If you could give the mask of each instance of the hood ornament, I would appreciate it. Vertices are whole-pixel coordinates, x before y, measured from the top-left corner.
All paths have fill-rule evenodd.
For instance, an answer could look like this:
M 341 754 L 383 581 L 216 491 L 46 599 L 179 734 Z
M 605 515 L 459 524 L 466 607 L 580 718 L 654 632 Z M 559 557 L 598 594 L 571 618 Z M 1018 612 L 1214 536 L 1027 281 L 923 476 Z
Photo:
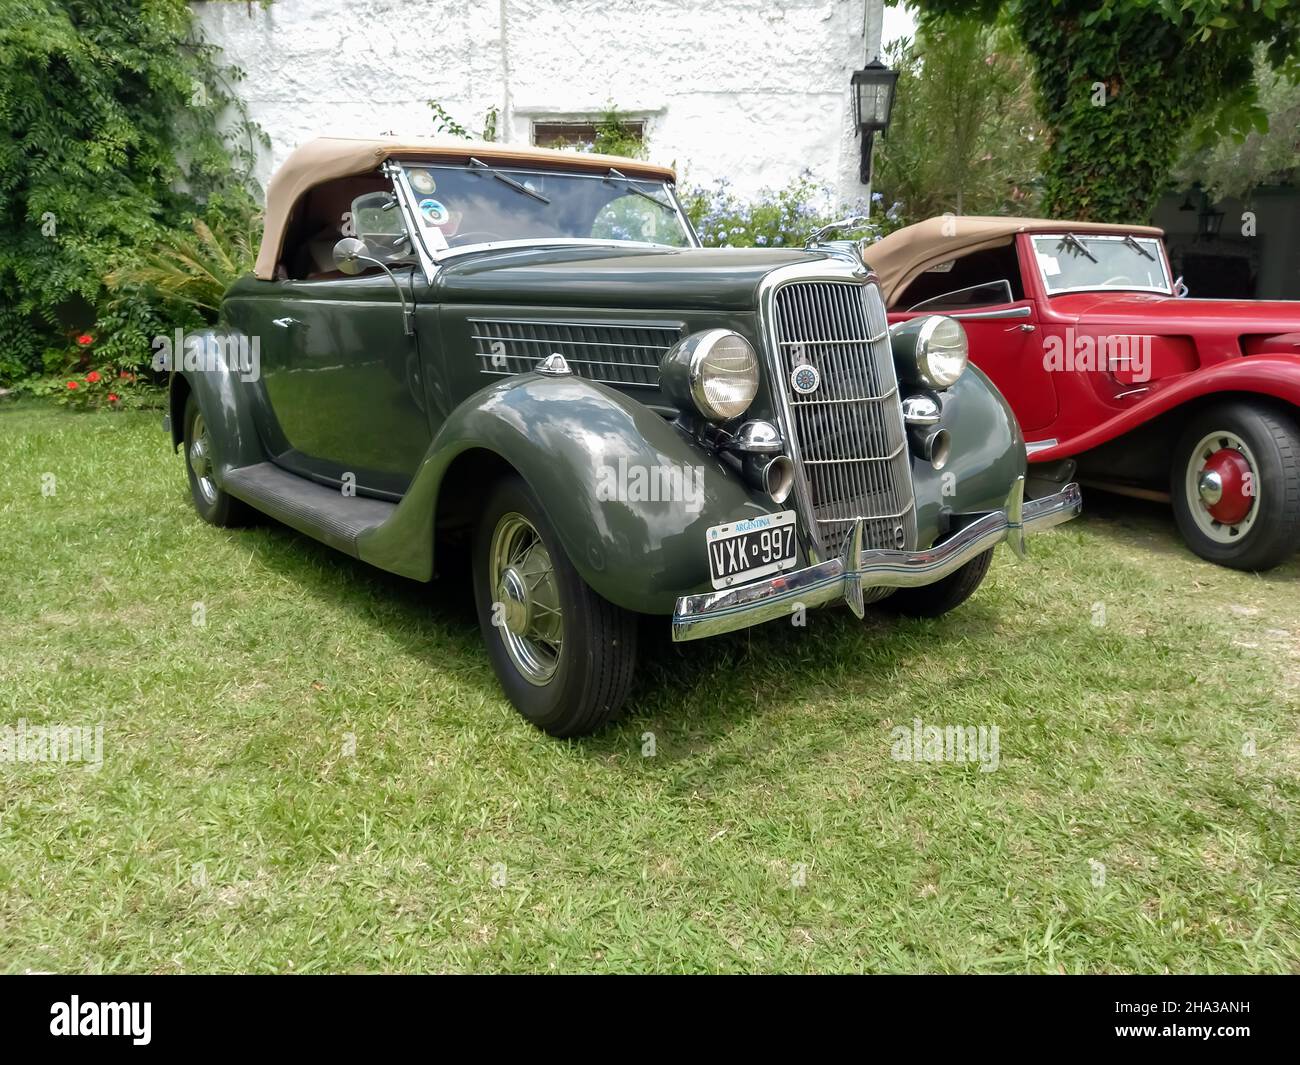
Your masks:
M 571 375 L 573 371 L 562 354 L 558 352 L 554 352 L 540 360 L 535 369 L 537 373 L 548 376 L 562 376 Z

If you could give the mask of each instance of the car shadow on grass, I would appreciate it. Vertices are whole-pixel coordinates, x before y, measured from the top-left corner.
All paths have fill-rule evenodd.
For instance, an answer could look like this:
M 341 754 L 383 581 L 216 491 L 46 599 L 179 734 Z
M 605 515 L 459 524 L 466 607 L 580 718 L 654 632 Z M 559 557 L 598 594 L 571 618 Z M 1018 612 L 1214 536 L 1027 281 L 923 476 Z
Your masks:
M 881 605 L 869 606 L 861 621 L 845 607 L 809 611 L 803 626 L 777 621 L 699 641 L 672 643 L 668 619 L 650 619 L 650 629 L 643 625 L 639 679 L 619 725 L 586 741 L 594 752 L 607 753 L 623 749 L 649 731 L 664 730 L 672 735 L 671 754 L 660 746 L 657 759 L 670 761 L 695 757 L 704 749 L 725 745 L 729 734 L 740 728 L 749 732 L 757 719 L 795 707 L 834 702 L 854 707 L 850 729 L 877 728 L 886 715 L 868 700 L 845 699 L 849 691 L 892 691 L 934 644 L 993 629 L 1002 615 L 994 605 L 973 599 L 945 618 L 925 620 L 903 618 Z M 815 755 L 853 739 L 837 729 L 820 728 L 816 739 L 804 733 L 805 754 Z M 788 723 L 771 726 L 774 737 L 788 730 Z
M 776 709 L 834 697 L 846 687 L 883 690 L 935 643 L 992 634 L 1003 618 L 1000 609 L 977 595 L 948 616 L 930 620 L 904 619 L 881 606 L 870 606 L 861 621 L 847 609 L 810 610 L 803 625 L 773 622 L 711 638 L 674 644 L 668 616 L 642 616 L 637 678 L 619 721 L 590 736 L 570 742 L 574 753 L 603 758 L 639 747 L 645 731 L 671 732 L 674 738 L 667 760 L 696 757 L 705 749 L 727 745 L 728 736 Z M 438 579 L 425 584 L 375 568 L 268 518 L 254 527 L 229 532 L 230 541 L 323 603 L 347 613 L 380 637 L 398 642 L 406 654 L 494 701 L 504 702 L 479 632 L 467 559 L 452 559 Z M 827 730 L 819 744 L 830 746 L 833 733 Z
M 1182 539 L 1169 504 L 1121 495 L 1098 488 L 1085 489 L 1082 524 L 1109 539 L 1131 547 L 1152 552 L 1166 559 L 1181 559 L 1213 569 L 1220 567 L 1195 555 Z M 1300 577 L 1300 552 L 1287 562 L 1267 572 L 1255 574 L 1256 578 L 1272 584 L 1292 583 Z
M 470 661 L 470 653 L 481 643 L 467 565 L 449 565 L 447 576 L 425 583 L 385 571 L 337 550 L 268 517 L 253 526 L 231 531 L 229 541 L 322 601 L 342 608 L 375 632 L 400 641 L 411 655 L 455 672 L 458 680 L 480 686 L 486 659 Z
M 884 684 L 921 645 L 917 637 L 942 640 L 948 626 L 978 626 L 995 621 L 997 612 L 972 602 L 962 606 L 958 620 L 908 621 L 871 606 L 861 622 L 846 609 L 810 610 L 805 626 L 775 622 L 705 640 L 673 643 L 669 617 L 642 617 L 637 678 L 620 720 L 592 736 L 572 741 L 573 750 L 600 758 L 629 748 L 652 723 L 681 734 L 674 746 L 679 758 L 725 740 L 728 734 L 778 705 L 797 704 L 837 687 L 851 677 L 856 684 Z M 253 527 L 229 532 L 229 541 L 318 599 L 351 615 L 377 635 L 400 643 L 405 653 L 493 700 L 505 702 L 482 644 L 466 559 L 453 560 L 438 579 L 426 584 L 383 571 L 268 518 Z

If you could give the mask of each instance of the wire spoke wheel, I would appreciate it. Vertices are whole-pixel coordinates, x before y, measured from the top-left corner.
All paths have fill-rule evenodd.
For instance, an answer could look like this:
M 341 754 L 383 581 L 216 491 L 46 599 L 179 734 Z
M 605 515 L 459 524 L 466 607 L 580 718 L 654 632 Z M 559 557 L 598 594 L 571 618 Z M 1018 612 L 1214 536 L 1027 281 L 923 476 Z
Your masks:
M 218 489 L 213 478 L 211 444 L 203 417 L 201 413 L 194 417 L 191 428 L 191 436 L 188 447 L 187 457 L 199 491 L 204 501 L 209 505 L 215 504 L 218 497 Z
M 545 685 L 553 678 L 559 666 L 564 640 L 564 621 L 553 563 L 549 552 L 535 527 L 521 514 L 513 512 L 502 515 L 495 528 L 489 554 L 489 578 L 494 597 L 494 621 L 511 662 L 523 678 L 535 685 Z
M 518 476 L 503 476 L 489 488 L 477 525 L 472 558 L 474 591 L 479 622 L 494 671 L 509 701 L 530 722 L 555 737 L 586 736 L 616 716 L 631 686 L 636 660 L 638 620 L 634 614 L 601 598 L 583 579 L 569 558 L 548 516 L 531 488 Z

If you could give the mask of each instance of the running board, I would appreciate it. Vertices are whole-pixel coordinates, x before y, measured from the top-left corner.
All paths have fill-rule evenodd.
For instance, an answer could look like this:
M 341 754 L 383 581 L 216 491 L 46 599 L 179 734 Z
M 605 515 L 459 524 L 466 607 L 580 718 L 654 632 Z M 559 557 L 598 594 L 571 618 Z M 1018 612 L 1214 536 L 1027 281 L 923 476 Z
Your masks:
M 397 508 L 398 504 L 362 496 L 344 495 L 339 489 L 324 486 L 287 471 L 269 461 L 233 470 L 223 478 L 221 488 L 278 521 L 357 558 L 357 539 L 363 534 L 385 523 Z

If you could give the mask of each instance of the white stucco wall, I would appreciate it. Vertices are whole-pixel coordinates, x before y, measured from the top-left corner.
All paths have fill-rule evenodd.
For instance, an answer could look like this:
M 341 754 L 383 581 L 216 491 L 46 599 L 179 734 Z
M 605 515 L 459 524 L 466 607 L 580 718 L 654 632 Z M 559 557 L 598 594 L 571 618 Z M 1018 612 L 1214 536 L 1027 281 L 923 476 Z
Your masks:
M 477 136 L 490 106 L 501 111 L 499 139 L 528 144 L 533 119 L 594 117 L 610 104 L 646 120 L 650 154 L 655 161 L 677 166 L 682 184 L 703 184 L 727 176 L 742 196 L 785 185 L 806 168 L 845 201 L 866 193 L 857 180 L 859 150 L 852 119 L 849 78 L 867 59 L 864 26 L 878 49 L 883 0 L 372 0 L 277 0 L 269 6 L 215 1 L 194 4 L 204 35 L 247 75 L 237 89 L 273 143 L 257 170 L 262 183 L 293 147 L 317 134 L 432 133 L 432 120 L 426 101 L 433 98 Z

